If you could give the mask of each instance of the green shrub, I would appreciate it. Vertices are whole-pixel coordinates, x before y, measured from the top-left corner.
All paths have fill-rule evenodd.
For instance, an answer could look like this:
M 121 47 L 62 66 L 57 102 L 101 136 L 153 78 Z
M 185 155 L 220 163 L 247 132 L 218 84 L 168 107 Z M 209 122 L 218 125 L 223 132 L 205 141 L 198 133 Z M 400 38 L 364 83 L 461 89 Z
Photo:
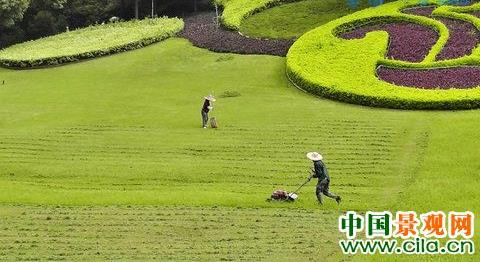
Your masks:
M 149 19 L 93 26 L 48 37 L 15 45 L 0 51 L 0 65 L 5 67 L 22 68 L 30 68 L 35 67 L 57 65 L 70 62 L 98 57 L 140 48 L 165 39 L 174 35 L 183 29 L 184 24 L 182 20 L 177 18 L 159 18 L 157 19 Z
M 218 97 L 223 98 L 232 98 L 241 96 L 241 93 L 237 91 L 232 91 L 226 90 L 228 91 L 225 91 Z
M 480 107 L 480 88 L 467 89 L 429 90 L 394 85 L 380 80 L 376 75 L 376 68 L 381 65 L 399 68 L 431 68 L 473 65 L 480 66 L 480 48 L 474 49 L 471 55 L 455 59 L 440 61 L 434 61 L 448 40 L 449 33 L 445 25 L 435 20 L 424 17 L 400 13 L 401 9 L 418 4 L 417 0 L 403 0 L 360 11 L 333 21 L 309 32 L 302 36 L 291 48 L 287 56 L 287 74 L 291 81 L 300 88 L 313 94 L 347 102 L 371 106 L 407 109 L 468 109 Z M 362 39 L 345 40 L 336 36 L 340 33 L 378 19 L 386 21 L 396 20 L 408 21 L 428 26 L 434 29 L 439 33 L 440 37 L 423 62 L 418 63 L 390 60 L 385 57 L 388 47 L 388 34 L 383 31 L 370 32 Z M 480 19 L 461 13 L 464 7 L 443 6 L 436 9 L 434 14 L 467 20 L 480 29 Z M 480 3 L 468 8 L 473 8 L 480 9 Z
M 298 1 L 300 0 L 214 0 L 217 4 L 222 5 L 224 9 L 221 20 L 223 25 L 229 29 L 234 30 L 239 30 L 242 20 L 251 15 L 255 13 L 273 6 L 278 5 L 282 3 Z

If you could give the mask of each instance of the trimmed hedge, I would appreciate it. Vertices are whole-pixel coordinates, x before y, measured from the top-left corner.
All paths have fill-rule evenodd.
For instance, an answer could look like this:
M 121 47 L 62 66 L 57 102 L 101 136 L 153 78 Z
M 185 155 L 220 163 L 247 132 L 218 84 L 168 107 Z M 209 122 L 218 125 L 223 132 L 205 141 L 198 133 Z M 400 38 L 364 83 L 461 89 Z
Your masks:
M 480 108 L 480 88 L 439 90 L 434 88 L 429 90 L 410 87 L 399 86 L 382 81 L 376 75 L 376 69 L 380 65 L 398 68 L 427 68 L 450 67 L 469 65 L 480 66 L 480 51 L 478 47 L 470 55 L 461 58 L 443 61 L 434 61 L 436 55 L 440 53 L 448 39 L 448 30 L 441 22 L 424 17 L 401 13 L 401 9 L 419 4 L 417 0 L 403 0 L 360 11 L 333 21 L 307 33 L 294 43 L 287 56 L 287 74 L 290 80 L 298 87 L 313 94 L 346 102 L 371 106 L 404 109 L 467 109 Z M 348 40 L 337 37 L 341 33 L 379 19 L 386 21 L 408 21 L 428 26 L 436 30 L 440 36 L 439 41 L 434 45 L 425 59 L 419 63 L 391 60 L 384 58 L 388 48 L 388 33 L 381 31 L 368 33 L 365 38 Z M 472 7 L 463 7 L 441 6 L 434 11 L 435 15 L 452 17 L 458 19 L 467 20 L 480 29 L 480 19 L 464 14 L 459 14 L 463 8 L 474 9 L 480 9 L 480 4 L 476 4 Z
M 13 68 L 31 68 L 58 65 L 71 62 L 103 56 L 140 48 L 165 39 L 175 35 L 183 29 L 184 25 L 183 20 L 176 18 L 159 18 L 153 19 L 137 20 L 93 26 L 48 37 L 15 45 L 0 51 L 0 65 L 4 67 Z
M 277 5 L 289 2 L 300 1 L 302 0 L 215 0 L 213 1 L 224 8 L 224 10 L 221 19 L 222 24 L 228 29 L 238 31 L 240 27 L 242 21 L 247 17 L 253 14 Z

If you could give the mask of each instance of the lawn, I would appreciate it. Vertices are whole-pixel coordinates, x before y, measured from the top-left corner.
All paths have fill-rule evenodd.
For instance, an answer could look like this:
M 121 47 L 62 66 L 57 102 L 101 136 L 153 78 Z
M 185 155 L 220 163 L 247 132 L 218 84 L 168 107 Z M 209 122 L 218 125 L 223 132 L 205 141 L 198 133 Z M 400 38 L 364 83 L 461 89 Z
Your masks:
M 345 196 L 344 208 L 357 209 L 372 207 L 372 203 L 355 201 L 381 192 L 395 199 L 402 177 L 397 173 L 416 167 L 416 161 L 402 161 L 419 147 L 407 148 L 407 144 L 418 139 L 411 129 L 416 126 L 415 119 L 427 113 L 390 111 L 350 106 L 312 97 L 299 91 L 289 84 L 285 76 L 285 58 L 218 54 L 191 47 L 187 41 L 177 39 L 142 50 L 64 67 L 29 71 L 0 71 L 7 84 L 1 90 L 0 97 L 2 125 L 2 188 L 16 190 L 0 190 L 0 202 L 38 204 L 146 204 L 182 204 L 244 206 L 272 206 L 263 200 L 278 186 L 294 187 L 306 177 L 310 164 L 305 157 L 305 152 L 318 149 L 325 154 L 334 178 L 334 188 Z M 200 129 L 199 112 L 203 96 L 211 92 L 220 97 L 226 91 L 240 92 L 240 97 L 219 99 L 213 115 L 217 117 L 221 127 L 218 131 Z M 303 207 L 316 207 L 310 192 L 297 203 Z
M 285 4 L 265 10 L 248 17 L 241 23 L 240 31 L 244 34 L 252 37 L 273 38 L 280 38 L 284 39 L 293 38 L 298 38 L 306 32 L 326 23 L 348 14 L 350 14 L 359 10 L 369 7 L 367 0 L 360 0 L 357 9 L 352 9 L 347 5 L 347 1 L 339 0 L 305 0 L 301 1 Z M 386 2 L 392 2 L 387 0 Z
M 155 257 L 186 259 L 205 258 L 208 254 L 219 259 L 262 259 L 288 256 L 292 259 L 323 258 L 338 261 L 340 256 L 336 241 L 338 237 L 336 222 L 339 213 L 348 210 L 414 210 L 418 212 L 437 210 L 479 211 L 480 203 L 477 193 L 480 152 L 478 110 L 450 112 L 389 110 L 351 105 L 314 97 L 295 89 L 285 77 L 285 58 L 266 56 L 246 56 L 214 53 L 193 47 L 185 40 L 176 38 L 138 50 L 61 67 L 24 71 L 0 69 L 0 78 L 6 82 L 0 88 L 0 223 L 1 242 L 0 258 L 14 259 L 39 257 L 43 259 L 69 257 L 80 259 L 103 259 L 111 252 L 113 258 L 147 259 Z M 345 198 L 339 207 L 332 200 L 319 207 L 314 201 L 314 181 L 302 190 L 299 201 L 291 204 L 271 203 L 264 201 L 275 188 L 293 189 L 306 178 L 310 164 L 304 153 L 319 149 L 324 155 L 332 177 L 332 190 Z M 219 98 L 213 112 L 220 124 L 219 130 L 201 129 L 200 111 L 203 96 L 211 92 Z M 241 93 L 238 97 L 221 98 L 226 91 Z M 277 239 L 284 239 L 285 245 L 279 245 Z M 465 257 L 473 261 L 479 257 Z
M 141 260 L 184 261 L 229 260 L 288 259 L 297 260 L 301 254 L 305 259 L 328 258 L 331 262 L 340 259 L 339 255 L 332 252 L 335 248 L 338 234 L 332 233 L 330 228 L 335 228 L 336 212 L 315 212 L 311 210 L 290 210 L 237 208 L 187 207 L 115 207 L 82 207 L 78 208 L 62 207 L 3 207 L 0 225 L 0 258 L 8 260 L 30 260 L 34 259 L 51 260 L 96 260 Z M 318 221 L 327 219 L 324 224 L 318 225 Z

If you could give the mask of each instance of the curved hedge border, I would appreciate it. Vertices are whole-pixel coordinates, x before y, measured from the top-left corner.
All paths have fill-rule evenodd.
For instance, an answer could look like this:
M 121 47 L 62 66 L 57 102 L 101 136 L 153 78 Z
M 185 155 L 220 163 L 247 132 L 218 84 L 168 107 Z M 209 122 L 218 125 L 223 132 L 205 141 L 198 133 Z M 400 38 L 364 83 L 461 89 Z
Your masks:
M 376 68 L 381 65 L 399 68 L 428 68 L 449 67 L 471 65 L 480 66 L 480 48 L 475 48 L 471 55 L 456 59 L 441 61 L 434 61 L 435 57 L 442 49 L 448 39 L 448 29 L 441 23 L 435 20 L 423 17 L 401 13 L 401 10 L 418 4 L 417 0 L 399 1 L 360 11 L 333 21 L 307 33 L 294 43 L 287 56 L 287 73 L 290 80 L 298 87 L 313 94 L 346 102 L 371 106 L 404 109 L 467 109 L 480 108 L 480 88 L 467 89 L 429 90 L 399 86 L 385 82 L 376 77 Z M 364 39 L 345 40 L 335 36 L 350 28 L 378 19 L 409 21 L 428 26 L 435 29 L 440 34 L 440 38 L 423 62 L 417 63 L 385 59 L 385 54 L 388 48 L 388 33 L 381 31 L 369 33 Z M 480 29 L 480 19 L 468 15 L 456 13 L 466 8 L 470 10 L 475 9 L 480 9 L 480 3 L 471 7 L 461 7 L 443 6 L 436 9 L 434 15 L 448 16 L 469 21 Z M 435 4 L 436 0 L 429 3 Z
M 261 11 L 280 4 L 297 1 L 302 1 L 300 0 L 214 0 L 215 3 L 223 7 L 223 13 L 221 18 L 221 22 L 227 29 L 238 31 L 240 27 L 242 21 L 247 17 Z
M 141 48 L 175 35 L 183 29 L 184 25 L 183 20 L 176 18 L 159 18 L 155 19 L 147 19 L 93 26 L 48 37 L 15 45 L 0 51 L 0 65 L 4 67 L 13 68 L 31 68 L 58 65 L 71 62 L 103 56 L 135 49 Z

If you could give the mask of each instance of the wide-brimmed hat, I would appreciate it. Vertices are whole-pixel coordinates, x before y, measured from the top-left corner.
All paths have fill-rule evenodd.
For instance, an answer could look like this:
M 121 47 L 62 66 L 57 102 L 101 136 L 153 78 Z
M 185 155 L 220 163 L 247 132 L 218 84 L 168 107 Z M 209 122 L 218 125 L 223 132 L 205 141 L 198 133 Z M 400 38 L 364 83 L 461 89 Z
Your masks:
M 320 154 L 316 152 L 310 152 L 306 154 L 307 158 L 313 161 L 318 161 L 323 160 L 323 156 Z
M 206 96 L 205 99 L 210 101 L 215 102 L 216 100 L 214 96 L 212 95 L 208 95 L 210 96 Z

